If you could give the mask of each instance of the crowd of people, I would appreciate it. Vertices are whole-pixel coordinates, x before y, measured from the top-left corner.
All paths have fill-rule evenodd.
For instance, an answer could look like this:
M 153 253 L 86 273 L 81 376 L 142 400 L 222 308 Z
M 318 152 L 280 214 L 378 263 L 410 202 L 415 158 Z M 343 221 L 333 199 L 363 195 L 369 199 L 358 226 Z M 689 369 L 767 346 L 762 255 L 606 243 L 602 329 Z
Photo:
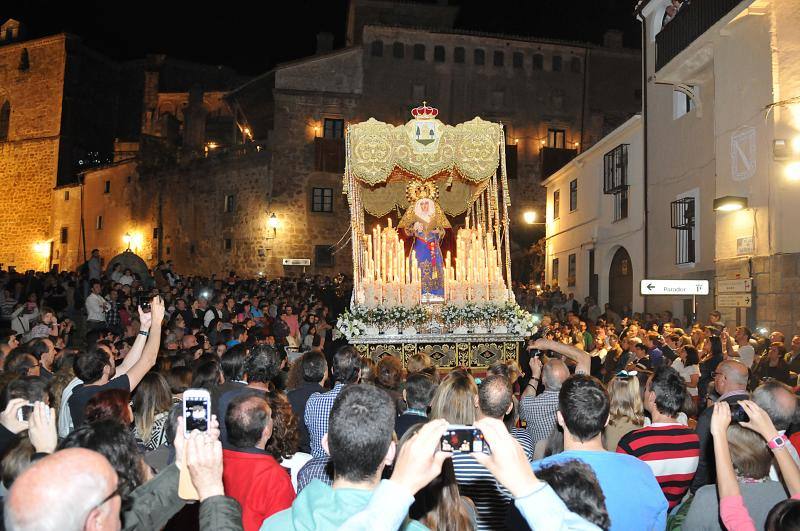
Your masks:
M 481 372 L 462 367 L 440 370 L 426 353 L 370 360 L 333 333 L 336 316 L 349 304 L 350 288 L 344 277 L 260 279 L 182 277 L 167 263 L 159 264 L 149 279 L 118 267 L 104 273 L 96 254 L 79 272 L 17 275 L 1 272 L 4 329 L 0 333 L 0 440 L 4 525 L 9 530 L 148 529 L 296 530 L 495 529 L 652 530 L 675 529 L 782 530 L 800 528 L 797 403 L 794 389 L 800 364 L 800 335 L 787 342 L 779 330 L 758 339 L 745 327 L 727 327 L 717 311 L 704 322 L 685 327 L 668 313 L 640 315 L 600 308 L 590 299 L 581 304 L 553 289 L 519 290 L 518 301 L 542 313 L 541 327 L 515 360 L 497 361 Z M 212 416 L 205 429 L 188 431 L 183 416 L 184 393 L 208 391 Z M 474 427 L 471 451 L 446 452 L 453 424 Z

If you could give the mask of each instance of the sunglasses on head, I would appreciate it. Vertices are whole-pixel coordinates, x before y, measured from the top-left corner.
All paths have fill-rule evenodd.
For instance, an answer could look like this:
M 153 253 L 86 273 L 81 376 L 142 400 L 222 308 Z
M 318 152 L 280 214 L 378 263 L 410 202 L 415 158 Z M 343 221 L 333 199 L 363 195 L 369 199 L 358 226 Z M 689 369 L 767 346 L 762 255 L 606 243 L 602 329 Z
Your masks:
M 616 375 L 617 378 L 625 380 L 632 378 L 638 375 L 638 371 L 634 370 L 631 371 L 621 370 Z

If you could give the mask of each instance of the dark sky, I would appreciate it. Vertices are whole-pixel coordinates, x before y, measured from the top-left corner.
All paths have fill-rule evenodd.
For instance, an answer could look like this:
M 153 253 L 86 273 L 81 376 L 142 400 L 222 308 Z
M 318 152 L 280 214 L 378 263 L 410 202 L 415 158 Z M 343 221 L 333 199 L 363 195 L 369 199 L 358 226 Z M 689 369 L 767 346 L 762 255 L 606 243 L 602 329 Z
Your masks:
M 121 2 L 113 0 L 54 1 L 50 0 L 5 0 L 0 19 L 15 18 L 26 24 L 29 36 L 35 37 L 66 31 L 79 35 L 92 47 L 116 59 L 140 58 L 147 53 L 165 53 L 174 57 L 203 63 L 228 65 L 243 74 L 260 74 L 278 63 L 310 55 L 314 52 L 316 34 L 322 30 L 334 33 L 336 47 L 344 46 L 347 0 L 292 0 L 285 2 L 260 1 L 190 2 L 173 0 Z M 634 0 L 483 0 L 451 0 L 452 4 L 462 6 L 456 27 L 484 31 L 601 43 L 603 32 L 608 28 L 624 30 L 626 46 L 639 47 L 638 24 L 632 17 Z

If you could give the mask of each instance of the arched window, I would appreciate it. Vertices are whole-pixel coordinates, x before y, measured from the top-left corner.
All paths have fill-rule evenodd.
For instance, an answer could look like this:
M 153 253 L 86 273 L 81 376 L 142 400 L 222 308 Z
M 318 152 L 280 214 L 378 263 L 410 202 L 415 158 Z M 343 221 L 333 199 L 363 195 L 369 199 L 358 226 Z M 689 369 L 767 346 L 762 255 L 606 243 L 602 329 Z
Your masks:
M 10 121 L 11 106 L 9 101 L 5 101 L 0 107 L 0 141 L 7 140 L 9 131 Z

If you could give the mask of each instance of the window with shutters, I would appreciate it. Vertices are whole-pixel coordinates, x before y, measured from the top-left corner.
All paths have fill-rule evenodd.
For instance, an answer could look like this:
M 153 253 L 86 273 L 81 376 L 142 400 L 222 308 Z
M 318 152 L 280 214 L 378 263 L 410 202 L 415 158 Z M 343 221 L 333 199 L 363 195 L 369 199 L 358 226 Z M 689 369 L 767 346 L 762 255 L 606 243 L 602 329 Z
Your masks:
M 576 254 L 568 254 L 568 271 L 567 286 L 571 287 L 575 286 L 576 282 Z
M 312 188 L 312 212 L 332 212 L 333 208 L 333 188 Z
M 556 189 L 553 193 L 553 220 L 559 219 L 560 213 L 560 191 Z

